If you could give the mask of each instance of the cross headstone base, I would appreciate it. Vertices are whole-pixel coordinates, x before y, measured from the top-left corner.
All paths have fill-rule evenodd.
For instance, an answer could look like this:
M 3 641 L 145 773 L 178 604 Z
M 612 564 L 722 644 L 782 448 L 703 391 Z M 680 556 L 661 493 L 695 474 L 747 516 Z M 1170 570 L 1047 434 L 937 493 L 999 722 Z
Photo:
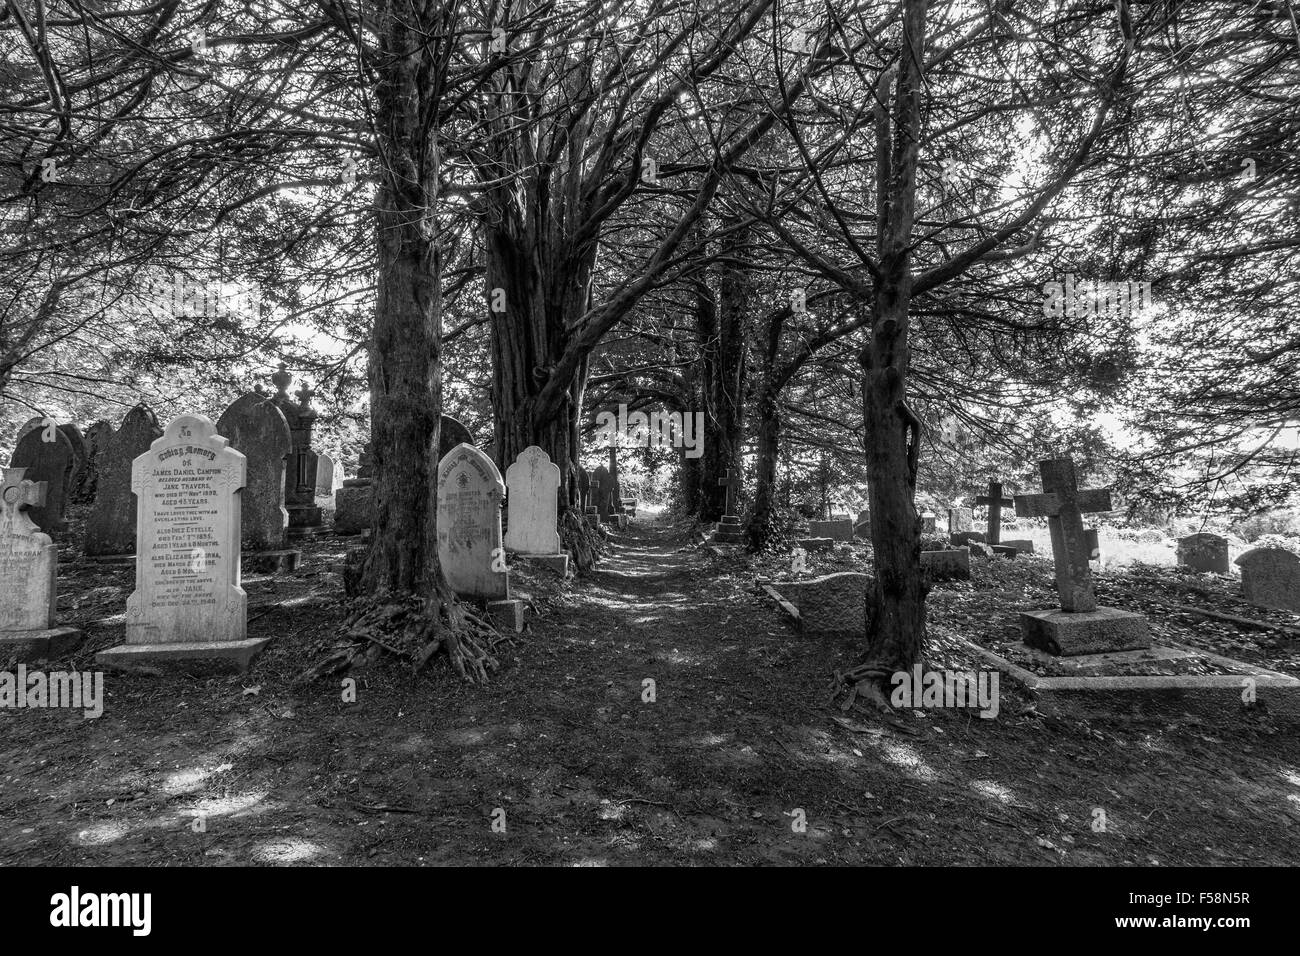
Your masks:
M 370 527 L 373 490 L 369 483 L 362 485 L 350 485 L 346 481 L 344 487 L 335 492 L 335 508 L 333 526 L 334 533 L 341 536 L 347 536 L 359 534 Z
M 1020 619 L 1024 644 L 1060 656 L 1073 656 L 1147 648 L 1152 646 L 1145 617 L 1139 614 L 1108 607 L 1099 607 L 1091 612 L 1068 612 L 1058 609 L 1021 612 Z
M 154 673 L 159 670 L 193 673 L 246 673 L 254 657 L 270 642 L 269 638 L 230 641 L 161 643 L 157 644 L 123 644 L 98 653 L 94 659 L 102 666 L 128 672 Z
M 716 526 L 711 542 L 717 544 L 742 544 L 744 540 L 744 530 L 738 515 L 724 515 Z
M 77 648 L 83 642 L 84 634 L 79 628 L 66 627 L 25 631 L 0 631 L 0 660 L 14 658 L 23 663 L 57 659 L 66 655 Z

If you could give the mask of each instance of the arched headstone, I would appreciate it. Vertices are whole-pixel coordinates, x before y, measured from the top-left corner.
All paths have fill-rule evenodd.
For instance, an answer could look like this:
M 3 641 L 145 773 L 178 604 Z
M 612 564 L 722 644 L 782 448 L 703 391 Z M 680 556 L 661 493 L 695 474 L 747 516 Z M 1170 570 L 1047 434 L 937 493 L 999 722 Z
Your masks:
M 1246 600 L 1257 606 L 1282 609 L 1300 613 L 1300 557 L 1289 551 L 1279 548 L 1258 548 L 1241 555 L 1235 562 L 1242 570 L 1242 589 Z
M 505 487 L 498 469 L 488 456 L 473 446 L 462 444 L 451 449 L 438 466 L 437 507 L 439 558 L 443 572 L 450 586 L 459 596 L 488 600 L 503 600 L 509 597 L 508 574 L 505 570 L 501 525 L 501 505 Z
M 134 460 L 149 450 L 151 446 L 162 434 L 155 415 L 144 403 L 139 403 L 128 412 L 119 428 L 113 435 L 99 465 L 95 504 L 86 526 L 85 554 L 94 557 L 133 555 L 136 549 L 137 501 L 132 491 L 131 471 Z
M 1227 575 L 1229 571 L 1229 542 L 1225 537 L 1212 533 L 1202 532 L 1189 535 L 1178 540 L 1177 559 L 1179 566 L 1198 572 L 1208 572 Z
M 557 496 L 560 483 L 560 469 L 539 446 L 529 446 L 507 470 L 505 480 L 508 491 L 507 506 L 508 518 L 505 545 L 506 549 L 524 554 L 553 555 L 560 553 L 560 538 L 557 530 L 558 510 Z
M 26 514 L 46 534 L 65 531 L 68 526 L 64 516 L 70 479 L 75 462 L 75 455 L 69 438 L 49 419 L 45 425 L 28 431 L 18 443 L 11 458 L 11 467 L 25 469 L 25 479 L 35 482 L 45 482 L 47 486 L 44 504 L 29 507 Z
M 286 467 L 292 450 L 292 440 L 288 423 L 279 408 L 265 396 L 249 392 L 230 404 L 216 424 L 216 433 L 226 439 L 230 447 L 244 455 L 246 460 L 246 478 L 241 500 L 241 547 L 250 552 L 278 551 L 286 548 L 288 513 L 285 506 Z

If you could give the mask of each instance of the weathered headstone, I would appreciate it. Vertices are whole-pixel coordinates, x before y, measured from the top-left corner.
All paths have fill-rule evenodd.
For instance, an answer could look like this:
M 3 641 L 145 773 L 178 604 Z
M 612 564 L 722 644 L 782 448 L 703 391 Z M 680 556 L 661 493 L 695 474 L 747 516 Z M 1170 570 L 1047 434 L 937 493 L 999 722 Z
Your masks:
M 46 483 L 47 487 L 43 505 L 28 507 L 27 516 L 46 534 L 65 531 L 68 526 L 64 516 L 69 485 L 75 458 L 71 442 L 52 420 L 47 419 L 41 426 L 30 431 L 19 441 L 11 457 L 11 467 L 24 469 L 27 480 Z
M 1229 543 L 1226 537 L 1208 532 L 1199 532 L 1180 538 L 1177 545 L 1177 559 L 1178 565 L 1199 573 L 1213 573 L 1226 575 L 1230 572 L 1229 557 Z
M 48 427 L 54 420 L 45 416 L 34 416 L 26 421 L 20 428 L 15 437 L 15 447 L 30 432 L 39 428 Z
M 507 504 L 507 528 L 505 536 L 505 548 L 534 559 L 557 571 L 562 575 L 567 574 L 568 555 L 560 552 L 560 537 L 557 530 L 560 469 L 539 446 L 529 446 L 506 471 L 505 482 L 508 491 Z
M 937 529 L 936 515 L 928 510 L 920 515 L 922 535 L 934 535 Z
M 870 511 L 865 508 L 859 511 L 858 516 L 853 525 L 853 532 L 855 537 L 869 541 L 871 537 Z
M 141 402 L 131 409 L 124 418 L 120 427 L 112 436 L 109 445 L 100 462 L 95 504 L 86 524 L 85 554 L 98 560 L 111 559 L 126 561 L 136 553 L 137 513 L 137 500 L 132 488 L 132 470 L 134 461 L 147 452 L 163 433 L 153 412 Z
M 601 520 L 606 522 L 612 513 L 612 481 L 609 470 L 602 464 L 593 471 L 591 477 L 591 492 L 594 499 L 593 503 Z
M 459 445 L 451 450 L 439 463 L 437 488 L 439 559 L 448 584 L 462 597 L 492 601 L 508 599 L 509 583 L 502 544 L 501 507 L 505 486 L 495 465 L 487 455 L 470 445 Z
M 74 459 L 68 482 L 68 501 L 80 503 L 88 500 L 85 495 L 84 486 L 86 479 L 88 454 L 86 442 L 78 426 L 73 423 L 65 423 L 57 427 L 68 439 L 72 448 Z
M 591 478 L 585 468 L 579 467 L 578 472 L 578 487 L 580 507 L 580 512 L 585 515 L 587 513 L 589 506 L 591 483 Z
M 976 506 L 987 506 L 988 510 L 987 531 L 987 542 L 991 545 L 1001 545 L 1001 513 L 1003 508 L 1011 508 L 1014 500 L 1004 497 L 1002 483 L 995 480 L 990 480 L 987 488 L 987 494 L 976 497 L 975 502 Z
M 75 628 L 54 626 L 58 551 L 51 538 L 39 529 L 26 513 L 27 508 L 40 505 L 46 490 L 45 484 L 24 479 L 24 468 L 4 468 L 0 475 L 0 661 L 13 656 L 24 661 L 56 657 L 74 648 L 81 640 L 81 632 Z
M 335 460 L 328 453 L 319 453 L 317 457 L 316 483 L 316 497 L 330 497 L 334 492 Z
M 971 509 L 962 507 L 948 508 L 948 529 L 950 534 L 971 531 L 973 518 Z
M 1256 606 L 1279 609 L 1300 613 L 1300 557 L 1289 551 L 1279 548 L 1258 548 L 1240 555 L 1235 562 L 1242 570 L 1242 588 L 1245 599 Z
M 920 562 L 922 568 L 928 570 L 932 579 L 937 581 L 958 579 L 965 580 L 970 578 L 969 549 L 964 548 L 930 551 L 921 551 Z
M 854 524 L 849 518 L 820 521 L 814 520 L 809 522 L 809 536 L 815 538 L 827 537 L 835 541 L 851 541 L 854 534 Z
M 1082 518 L 1084 512 L 1104 512 L 1112 510 L 1109 490 L 1078 490 L 1073 462 L 1066 458 L 1040 462 L 1044 494 L 1014 496 L 1015 513 L 1023 517 L 1048 517 L 1052 541 L 1057 589 L 1062 609 L 1021 613 L 1021 624 L 1025 643 L 1055 654 L 1067 656 L 1143 648 L 1151 646 L 1145 620 L 1141 615 L 1097 605 Z
M 106 458 L 108 448 L 114 433 L 113 425 L 104 419 L 92 424 L 85 434 L 87 449 L 86 477 L 82 484 L 82 488 L 85 502 L 93 502 L 97 495 L 100 470 Z
M 870 579 L 868 575 L 856 572 L 840 572 L 805 581 L 781 582 L 772 585 L 775 590 L 798 610 L 800 631 L 804 636 L 854 641 L 863 641 L 866 633 L 866 612 Z
M 182 415 L 172 421 L 158 440 L 133 463 L 131 486 L 138 499 L 137 527 L 136 588 L 127 601 L 126 643 L 97 654 L 100 664 L 126 668 L 180 661 L 188 668 L 202 660 L 215 667 L 246 670 L 250 660 L 270 639 L 247 639 L 247 597 L 240 584 L 240 490 L 245 485 L 246 456 L 228 446 L 211 421 L 203 415 Z
M 285 502 L 286 469 L 293 447 L 289 425 L 277 405 L 260 393 L 249 392 L 234 401 L 225 411 L 216 424 L 217 433 L 226 439 L 229 447 L 244 455 L 246 462 L 245 486 L 241 496 L 241 548 L 246 569 L 261 571 L 290 571 L 297 567 L 302 552 L 287 547 L 288 515 Z

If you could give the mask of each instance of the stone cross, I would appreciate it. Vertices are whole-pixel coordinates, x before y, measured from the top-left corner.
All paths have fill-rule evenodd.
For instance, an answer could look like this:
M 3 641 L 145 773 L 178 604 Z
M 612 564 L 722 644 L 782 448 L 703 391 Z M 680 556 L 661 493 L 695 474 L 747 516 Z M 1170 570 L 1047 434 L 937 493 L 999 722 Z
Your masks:
M 37 526 L 25 512 L 25 507 L 39 507 L 44 504 L 48 485 L 45 481 L 38 482 L 25 479 L 26 468 L 3 468 L 3 480 L 0 484 L 0 527 L 7 529 L 9 533 L 30 534 L 39 530 Z
M 1078 490 L 1074 465 L 1070 459 L 1051 459 L 1040 463 L 1044 494 L 1015 496 L 1014 503 L 1017 515 L 1024 517 L 1048 517 L 1053 548 L 1056 582 L 1062 609 L 1068 612 L 1090 612 L 1098 609 L 1089 562 L 1090 553 L 1082 518 L 1083 513 L 1112 511 L 1110 489 Z
M 730 516 L 735 515 L 736 494 L 741 483 L 740 476 L 731 469 L 727 469 L 722 477 L 717 480 L 717 485 L 726 488 L 725 510 L 724 514 Z
M 1001 513 L 1003 508 L 1009 508 L 1013 506 L 1013 500 L 1004 497 L 1001 482 L 990 480 L 988 487 L 988 494 L 977 496 L 975 500 L 976 506 L 988 506 L 987 544 L 1000 544 Z

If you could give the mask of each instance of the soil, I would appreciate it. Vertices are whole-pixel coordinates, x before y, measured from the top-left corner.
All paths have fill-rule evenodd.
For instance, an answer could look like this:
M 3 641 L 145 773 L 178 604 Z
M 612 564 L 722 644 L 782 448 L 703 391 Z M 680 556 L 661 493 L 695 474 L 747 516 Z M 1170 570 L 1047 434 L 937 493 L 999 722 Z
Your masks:
M 680 530 L 638 522 L 613 541 L 591 577 L 563 584 L 547 571 L 516 574 L 535 611 L 527 632 L 499 648 L 503 667 L 485 687 L 463 684 L 440 662 L 416 676 L 394 660 L 355 673 L 356 703 L 347 703 L 341 676 L 302 684 L 295 678 L 334 644 L 344 612 L 337 567 L 349 542 L 328 538 L 306 544 L 301 571 L 280 577 L 249 577 L 249 634 L 276 638 L 244 677 L 106 676 L 103 717 L 58 710 L 0 710 L 0 864 L 311 865 L 538 864 L 1011 864 L 1078 865 L 1295 864 L 1300 857 L 1300 758 L 1295 717 L 1242 707 L 1195 717 L 1177 707 L 1130 708 L 1098 694 L 1047 715 L 1007 681 L 996 719 L 954 709 L 845 713 L 830 702 L 831 674 L 854 661 L 858 648 L 804 639 L 793 633 L 754 579 L 776 567 L 735 552 L 721 557 Z M 1003 633 L 1021 604 L 1040 599 L 1045 572 L 1030 562 L 975 563 L 975 581 L 939 584 L 933 593 L 932 663 L 978 667 L 946 633 Z M 49 668 L 91 667 L 94 652 L 120 642 L 133 569 L 81 564 L 67 551 L 60 573 L 59 621 L 85 627 L 89 638 L 74 658 Z M 1189 619 L 1185 624 L 1220 652 L 1294 674 L 1296 640 Z M 1104 600 L 1178 599 L 1133 575 Z

